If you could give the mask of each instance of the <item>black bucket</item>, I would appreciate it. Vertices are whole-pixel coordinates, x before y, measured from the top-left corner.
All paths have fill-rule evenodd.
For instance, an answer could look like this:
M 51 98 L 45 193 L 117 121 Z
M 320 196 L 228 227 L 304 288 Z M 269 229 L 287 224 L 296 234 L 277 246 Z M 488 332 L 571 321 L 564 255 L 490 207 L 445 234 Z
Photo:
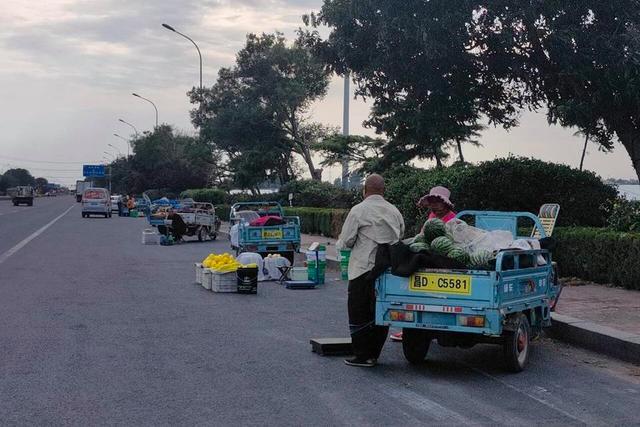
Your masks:
M 258 276 L 258 267 L 245 267 L 243 268 L 238 268 L 237 273 L 237 292 L 247 294 L 257 294 Z

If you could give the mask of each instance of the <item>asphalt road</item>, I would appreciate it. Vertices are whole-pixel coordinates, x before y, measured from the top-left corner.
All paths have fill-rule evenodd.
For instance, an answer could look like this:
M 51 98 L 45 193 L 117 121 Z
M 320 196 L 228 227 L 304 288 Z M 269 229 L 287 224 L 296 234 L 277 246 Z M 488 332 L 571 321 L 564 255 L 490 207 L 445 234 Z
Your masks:
M 340 358 L 320 357 L 310 352 L 309 338 L 347 335 L 345 283 L 334 280 L 318 290 L 289 291 L 274 283 L 260 283 L 258 295 L 214 294 L 194 284 L 193 263 L 211 251 L 224 252 L 228 241 L 183 244 L 171 247 L 143 246 L 140 237 L 146 221 L 132 218 L 81 218 L 79 206 L 69 197 L 36 200 L 34 207 L 13 208 L 8 201 L 0 202 L 0 425 L 78 425 L 113 424 L 136 425 L 435 425 L 627 425 L 640 424 L 640 368 L 544 339 L 535 343 L 528 371 L 510 375 L 502 369 L 500 348 L 480 345 L 469 350 L 443 349 L 434 344 L 424 366 L 412 367 L 405 362 L 399 344 L 388 342 L 376 369 L 346 367 Z

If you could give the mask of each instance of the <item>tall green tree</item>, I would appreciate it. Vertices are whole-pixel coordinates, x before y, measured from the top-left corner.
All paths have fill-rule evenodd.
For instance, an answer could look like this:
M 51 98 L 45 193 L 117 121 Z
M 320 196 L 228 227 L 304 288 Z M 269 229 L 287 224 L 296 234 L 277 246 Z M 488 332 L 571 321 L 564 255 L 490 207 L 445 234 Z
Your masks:
M 358 86 L 358 94 L 374 98 L 374 107 L 369 123 L 390 136 L 396 148 L 411 155 L 439 158 L 436 149 L 469 137 L 471 128 L 485 115 L 490 122 L 507 128 L 516 124 L 516 112 L 524 107 L 536 110 L 547 106 L 549 122 L 577 127 L 605 150 L 610 150 L 617 139 L 625 148 L 636 172 L 640 177 L 640 10 L 637 0 L 581 0 L 547 1 L 496 0 L 490 2 L 475 0 L 440 0 L 405 2 L 398 0 L 325 0 L 319 15 L 307 21 L 313 24 L 327 24 L 332 28 L 329 37 L 323 41 L 316 31 L 307 31 L 303 37 L 339 74 L 351 70 Z
M 44 193 L 48 184 L 48 180 L 47 179 L 42 177 L 37 177 L 39 178 L 35 178 L 35 186 L 36 190 L 40 193 Z
M 356 95 L 373 99 L 373 105 L 369 119 L 366 124 L 389 137 L 390 142 L 385 148 L 385 160 L 403 164 L 415 158 L 433 159 L 439 167 L 448 156 L 447 149 L 472 139 L 481 121 L 486 117 L 493 123 L 508 127 L 516 124 L 517 106 L 500 80 L 488 74 L 474 54 L 469 42 L 468 28 L 473 2 L 465 0 L 450 2 L 440 0 L 407 2 L 396 0 L 358 0 L 332 1 L 326 0 L 319 15 L 305 19 L 313 28 L 326 23 L 332 31 L 324 41 L 318 31 L 312 28 L 300 33 L 300 42 L 311 46 L 316 54 L 327 62 L 330 69 L 340 74 L 350 72 L 356 84 Z
M 140 193 L 148 189 L 160 189 L 176 193 L 180 192 L 188 188 L 201 188 L 207 186 L 211 176 L 211 172 L 214 167 L 214 159 L 212 147 L 198 138 L 178 133 L 169 125 L 163 124 L 155 128 L 153 132 L 146 132 L 132 141 L 133 155 L 126 159 L 118 159 L 110 164 L 112 176 L 113 191 Z
M 28 185 L 35 186 L 36 182 L 35 179 L 27 169 L 21 168 L 13 168 L 8 170 L 2 175 L 3 179 L 3 185 L 7 188 L 18 186 Z
M 502 73 L 505 83 L 520 82 L 525 83 L 531 105 L 547 104 L 549 122 L 577 127 L 605 150 L 611 150 L 616 139 L 625 147 L 637 175 L 640 176 L 640 8 L 637 0 L 608 0 L 535 1 L 497 0 L 484 7 L 477 5 L 471 29 L 472 42 L 479 47 L 477 55 L 489 72 Z
M 323 128 L 309 119 L 309 109 L 312 103 L 324 97 L 328 88 L 329 77 L 324 65 L 313 56 L 307 47 L 299 43 L 288 44 L 281 33 L 259 35 L 249 34 L 244 48 L 237 53 L 235 67 L 220 70 L 216 85 L 202 94 L 190 93 L 192 103 L 199 105 L 192 113 L 192 121 L 204 137 L 227 152 L 232 163 L 242 153 L 248 152 L 243 164 L 250 158 L 256 158 L 255 153 L 273 157 L 279 178 L 291 179 L 294 159 L 292 152 L 302 157 L 312 178 L 320 180 L 322 170 L 316 169 L 312 153 L 312 145 L 323 136 Z M 230 135 L 235 135 L 242 141 L 235 142 L 231 140 Z M 265 168 L 265 176 L 273 168 Z

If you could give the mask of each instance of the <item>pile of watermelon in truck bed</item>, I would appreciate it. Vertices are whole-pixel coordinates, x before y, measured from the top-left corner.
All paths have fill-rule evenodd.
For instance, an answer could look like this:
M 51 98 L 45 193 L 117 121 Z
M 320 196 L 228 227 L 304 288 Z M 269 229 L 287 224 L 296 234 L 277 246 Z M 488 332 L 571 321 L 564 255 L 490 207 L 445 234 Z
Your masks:
M 231 207 L 230 216 L 230 236 L 232 249 L 238 254 L 244 252 L 256 252 L 264 256 L 277 253 L 287 258 L 293 264 L 294 253 L 299 252 L 301 241 L 299 216 L 285 216 L 282 206 L 276 202 L 244 202 L 235 204 Z
M 413 252 L 433 257 L 447 257 L 456 268 L 439 269 L 425 268 L 400 274 L 392 269 L 387 270 L 377 279 L 376 324 L 403 328 L 403 353 L 410 363 L 421 363 L 425 358 L 431 342 L 435 339 L 442 346 L 470 347 L 477 343 L 495 343 L 503 346 L 505 363 L 509 370 L 522 371 L 528 362 L 530 339 L 551 323 L 551 313 L 560 294 L 556 271 L 549 250 L 540 249 L 538 237 L 546 239 L 547 233 L 539 217 L 527 212 L 494 212 L 464 211 L 446 225 L 436 221 L 425 223 L 424 232 L 410 243 L 409 249 Z M 534 232 L 529 237 L 518 237 L 518 229 L 524 219 L 534 221 Z M 474 228 L 459 219 L 469 216 Z

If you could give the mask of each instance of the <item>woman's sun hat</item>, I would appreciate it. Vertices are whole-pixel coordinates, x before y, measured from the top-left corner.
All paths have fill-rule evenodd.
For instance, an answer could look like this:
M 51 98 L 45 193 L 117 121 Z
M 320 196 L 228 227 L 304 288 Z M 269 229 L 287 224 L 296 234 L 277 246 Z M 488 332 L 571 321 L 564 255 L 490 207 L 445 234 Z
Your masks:
M 446 188 L 442 186 L 437 186 L 432 188 L 428 194 L 424 196 L 418 201 L 418 205 L 423 205 L 429 200 L 436 199 L 440 200 L 446 204 L 453 209 L 454 205 L 450 200 L 450 191 Z

